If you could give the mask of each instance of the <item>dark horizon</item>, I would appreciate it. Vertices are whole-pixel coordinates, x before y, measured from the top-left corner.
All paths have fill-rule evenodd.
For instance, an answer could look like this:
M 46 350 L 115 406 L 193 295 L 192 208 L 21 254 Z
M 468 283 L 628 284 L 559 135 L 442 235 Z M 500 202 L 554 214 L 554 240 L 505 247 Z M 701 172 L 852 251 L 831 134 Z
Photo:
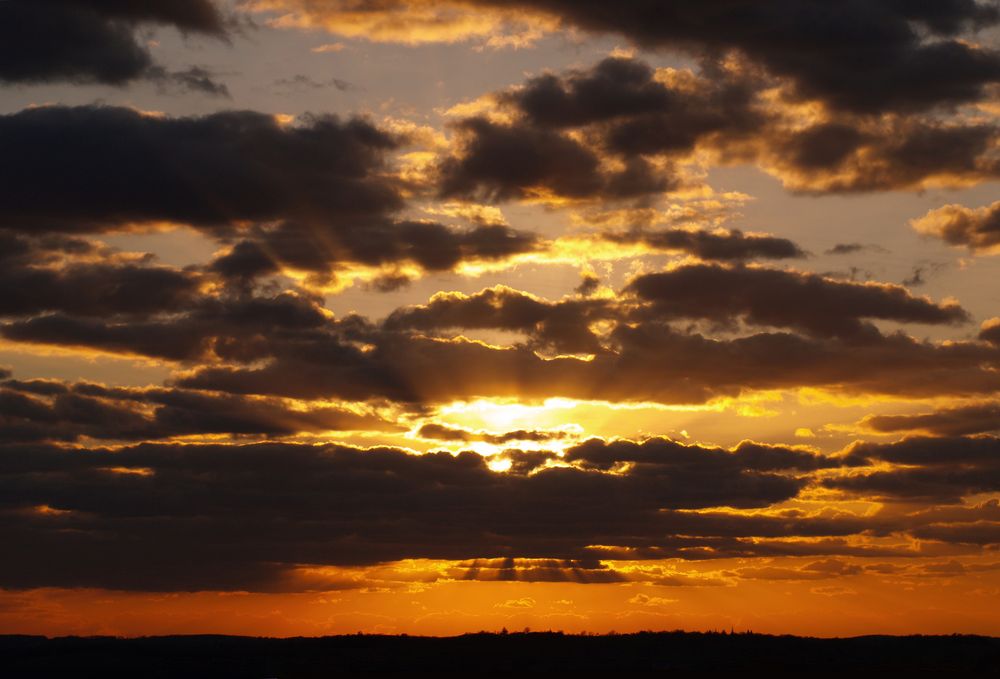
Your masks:
M 567 635 L 557 632 L 470 633 L 448 638 L 401 635 L 362 634 L 319 637 L 268 638 L 198 635 L 125 639 L 109 637 L 66 637 L 44 641 L 36 637 L 0 636 L 3 668 L 24 679 L 58 676 L 93 677 L 123 676 L 244 678 L 270 676 L 292 679 L 343 674 L 430 672 L 483 672 L 528 673 L 546 671 L 734 671 L 789 672 L 816 671 L 827 672 L 856 670 L 905 672 L 922 676 L 926 672 L 988 672 L 1000 665 L 1000 638 L 969 635 L 892 637 L 883 635 L 833 639 L 720 632 L 674 632 L 592 635 Z

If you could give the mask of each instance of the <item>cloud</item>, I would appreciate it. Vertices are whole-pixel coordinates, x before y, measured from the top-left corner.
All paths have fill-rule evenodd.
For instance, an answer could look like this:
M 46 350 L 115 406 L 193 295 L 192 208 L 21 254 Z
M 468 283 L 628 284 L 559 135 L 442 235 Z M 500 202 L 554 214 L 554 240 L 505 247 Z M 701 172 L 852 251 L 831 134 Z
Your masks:
M 145 303 L 141 296 L 134 307 L 115 307 L 115 296 L 100 301 L 108 316 L 104 318 L 89 317 L 65 313 L 49 313 L 12 321 L 0 327 L 3 336 L 22 341 L 84 347 L 184 361 L 207 360 L 213 358 L 249 361 L 266 356 L 266 333 L 282 335 L 316 332 L 331 324 L 315 298 L 286 291 L 269 296 L 202 296 L 189 301 L 183 312 L 161 315 L 164 309 Z M 133 312 L 133 317 L 122 316 L 123 312 Z
M 841 255 L 852 254 L 860 252 L 871 247 L 860 243 L 839 243 L 824 252 L 828 255 Z
M 898 334 L 883 336 L 876 333 L 848 340 L 804 337 L 787 333 L 761 333 L 733 339 L 711 339 L 697 333 L 681 332 L 659 322 L 616 325 L 605 339 L 607 348 L 586 361 L 566 356 L 542 359 L 528 346 L 496 347 L 458 337 L 449 339 L 367 329 L 357 337 L 371 348 L 362 352 L 330 336 L 264 343 L 258 357 L 272 356 L 271 361 L 259 367 L 206 367 L 181 376 L 179 382 L 187 387 L 310 398 L 334 397 L 349 399 L 385 398 L 416 402 L 443 402 L 481 397 L 566 398 L 673 403 L 700 403 L 719 396 L 734 396 L 749 390 L 826 386 L 849 393 L 878 393 L 910 396 L 988 394 L 1000 388 L 1000 381 L 989 366 L 999 360 L 995 349 L 982 344 L 957 342 L 935 344 Z
M 677 603 L 677 599 L 672 599 L 654 596 L 650 596 L 640 593 L 628 599 L 628 603 L 642 606 L 655 607 L 666 606 L 672 604 Z
M 243 236 L 216 269 L 236 277 L 273 273 L 285 265 L 325 274 L 344 262 L 371 264 L 413 262 L 434 270 L 448 269 L 463 259 L 498 259 L 535 248 L 535 238 L 504 226 L 483 224 L 463 231 L 434 223 L 396 220 L 405 203 L 399 183 L 388 171 L 386 155 L 401 145 L 402 139 L 362 119 L 341 120 L 332 116 L 305 117 L 296 124 L 286 124 L 274 116 L 248 111 L 227 111 L 200 117 L 173 118 L 113 107 L 51 107 L 30 109 L 0 117 L 0 153 L 22 160 L 0 169 L 0 219 L 7 225 L 31 232 L 108 232 L 170 224 L 191 225 L 214 237 L 231 240 Z
M 734 573 L 741 579 L 772 580 L 818 580 L 857 575 L 863 572 L 862 567 L 836 558 L 829 558 L 805 564 L 798 568 L 791 568 L 779 566 L 770 566 L 748 567 L 736 569 Z
M 611 14 L 598 2 L 565 2 L 561 0 L 532 0 L 521 4 L 548 12 L 586 30 L 620 33 L 647 47 L 682 47 L 701 54 L 734 48 L 775 75 L 792 79 L 800 96 L 820 98 L 834 106 L 851 110 L 913 109 L 977 99 L 984 85 L 1000 77 L 1000 61 L 994 52 L 970 46 L 953 38 L 967 27 L 995 23 L 998 19 L 996 7 L 972 2 L 948 3 L 947 7 L 921 8 L 882 2 L 857 2 L 835 8 L 820 1 L 787 1 L 765 4 L 734 0 L 693 8 L 668 8 L 652 15 L 642 2 L 627 3 Z M 841 46 L 852 45 L 846 53 Z
M 498 608 L 521 609 L 529 609 L 534 608 L 537 602 L 532 597 L 523 597 L 519 599 L 508 600 L 502 603 L 494 605 Z
M 185 436 L 226 434 L 234 436 L 257 435 L 277 437 L 307 432 L 318 433 L 334 430 L 367 430 L 394 431 L 399 427 L 373 414 L 332 406 L 298 407 L 278 399 L 254 398 L 153 387 L 142 388 L 108 387 L 91 383 L 69 383 L 39 380 L 21 381 L 9 379 L 0 382 L 0 401 L 3 405 L 1 442 L 76 441 L 82 439 L 137 441 Z
M 503 444 L 517 441 L 522 442 L 544 442 L 564 439 L 568 436 L 565 431 L 515 430 L 498 434 L 479 431 L 471 431 L 467 429 L 438 423 L 428 423 L 421 426 L 417 433 L 419 437 L 435 440 L 465 442 L 482 441 L 494 444 Z
M 670 455 L 622 474 L 572 468 L 545 469 L 529 476 L 491 472 L 484 458 L 471 453 L 411 455 L 385 447 L 365 450 L 336 446 L 310 446 L 272 443 L 242 446 L 145 444 L 112 450 L 6 446 L 0 465 L 2 539 L 23 546 L 0 564 L 0 581 L 5 587 L 88 586 L 154 590 L 225 589 L 267 590 L 280 586 L 281 572 L 300 565 L 359 565 L 409 558 L 469 559 L 515 557 L 594 560 L 587 545 L 633 543 L 675 549 L 691 542 L 682 538 L 676 545 L 669 534 L 704 534 L 699 515 L 661 515 L 664 508 L 714 505 L 763 506 L 795 495 L 805 482 L 755 468 L 750 458 L 720 467 L 715 456 L 679 460 Z M 710 487 L 698 481 L 715 472 Z M 40 505 L 57 509 L 58 513 L 36 511 Z M 218 549 L 219 535 L 225 535 L 226 549 Z
M 978 208 L 970 208 L 952 203 L 930 211 L 922 217 L 911 221 L 912 227 L 921 233 L 937 237 L 952 245 L 966 246 L 973 251 L 984 251 L 988 253 L 1000 245 L 1000 201 Z
M 589 300 L 573 299 L 552 303 L 505 286 L 495 286 L 471 295 L 459 293 L 436 293 L 426 305 L 415 305 L 397 309 L 385 319 L 383 326 L 388 330 L 407 329 L 427 331 L 453 329 L 492 329 L 516 331 L 528 334 L 540 348 L 549 348 L 562 353 L 588 353 L 601 351 L 601 344 L 589 326 L 595 321 L 616 316 L 618 312 L 605 300 Z
M 549 74 L 531 79 L 522 87 L 510 89 L 494 95 L 501 107 L 508 109 L 513 120 L 502 124 L 482 117 L 465 118 L 452 124 L 458 136 L 458 150 L 439 165 L 441 195 L 488 202 L 516 199 L 611 200 L 637 199 L 678 189 L 686 182 L 672 162 L 651 163 L 651 156 L 682 158 L 692 153 L 699 142 L 711 138 L 721 145 L 724 139 L 748 135 L 764 124 L 765 115 L 754 106 L 754 84 L 731 79 L 725 74 L 715 78 L 679 78 L 673 84 L 659 81 L 647 63 L 613 56 L 586 70 L 572 70 L 561 76 Z M 574 136 L 568 132 L 585 129 L 586 134 Z
M 39 444 L 2 444 L 0 466 L 0 538 L 23 547 L 0 562 L 0 584 L 8 588 L 55 586 L 175 591 L 200 589 L 274 591 L 317 586 L 289 576 L 301 568 L 347 567 L 423 558 L 462 562 L 453 577 L 466 579 L 571 582 L 650 581 L 651 575 L 602 562 L 672 558 L 691 560 L 789 556 L 810 557 L 801 567 L 774 572 L 745 572 L 743 577 L 822 579 L 859 574 L 862 567 L 840 557 L 859 556 L 907 557 L 974 552 L 997 539 L 997 502 L 975 506 L 931 507 L 907 504 L 902 512 L 810 515 L 789 509 L 746 513 L 733 508 L 763 508 L 793 497 L 818 481 L 827 486 L 886 473 L 861 466 L 860 454 L 922 465 L 927 456 L 889 447 L 854 448 L 833 457 L 787 447 L 744 444 L 730 451 L 652 438 L 642 443 L 592 440 L 571 449 L 561 465 L 526 473 L 490 471 L 486 459 L 474 453 L 413 455 L 399 449 L 272 443 L 248 445 L 147 443 L 116 448 L 63 448 Z M 899 545 L 904 536 L 923 536 L 920 549 Z M 663 576 L 661 584 L 699 584 L 691 579 Z M 948 442 L 935 447 L 934 459 L 955 446 Z M 869 541 L 874 536 L 894 537 L 890 544 Z M 961 459 L 980 460 L 985 456 L 972 452 Z
M 592 274 L 584 274 L 578 286 L 573 290 L 578 294 L 585 297 L 592 295 L 599 289 L 600 283 L 600 279 Z
M 449 199 L 458 198 L 480 202 L 490 202 L 551 196 L 572 199 L 591 199 L 595 198 L 624 199 L 651 193 L 660 193 L 676 186 L 677 180 L 640 158 L 633 159 L 620 170 L 602 169 L 599 155 L 581 143 L 558 132 L 518 124 L 508 125 L 495 123 L 483 118 L 470 118 L 453 125 L 459 136 L 459 153 L 444 160 L 438 169 L 441 198 Z
M 980 339 L 991 343 L 995 345 L 1000 345 L 1000 318 L 995 317 L 983 322 L 978 337 Z
M 703 318 L 726 324 L 738 317 L 753 325 L 794 328 L 816 336 L 852 337 L 872 333 L 873 327 L 862 320 L 867 318 L 934 324 L 961 324 L 969 321 L 969 314 L 955 303 L 936 304 L 925 298 L 912 296 L 904 287 L 888 284 L 847 282 L 829 279 L 815 274 L 753 267 L 727 267 L 705 264 L 679 267 L 665 272 L 640 275 L 630 282 L 625 290 L 652 304 L 651 315 L 661 318 Z
M 0 287 L 9 292 L 0 299 L 0 316 L 14 316 L 49 311 L 65 311 L 75 315 L 95 317 L 119 314 L 146 314 L 160 312 L 177 312 L 190 308 L 200 297 L 201 279 L 195 274 L 167 267 L 109 263 L 79 263 L 56 268 L 28 267 L 5 267 L 0 274 Z
M 323 30 L 350 38 L 379 42 L 394 42 L 412 45 L 440 42 L 448 43 L 478 40 L 483 48 L 518 47 L 529 46 L 545 28 L 552 28 L 556 22 L 537 16 L 523 16 L 521 10 L 506 8 L 480 8 L 470 11 L 453 3 L 402 0 L 374 3 L 346 3 L 335 0 L 316 2 L 309 0 L 239 0 L 245 10 L 266 14 L 269 25 L 288 29 Z
M 147 77 L 158 85 L 163 93 L 167 93 L 174 89 L 186 92 L 199 92 L 205 94 L 227 98 L 231 98 L 228 88 L 224 83 L 218 82 L 213 72 L 203 67 L 193 66 L 180 71 L 170 71 L 158 66 L 151 66 L 147 72 Z
M 525 0 L 515 3 L 480 0 L 433 2 L 426 0 L 396 0 L 358 7 L 333 1 L 271 0 L 250 3 L 251 9 L 284 13 L 279 25 L 326 29 L 342 35 L 403 42 L 456 41 L 501 34 L 525 15 L 548 31 L 572 29 L 621 35 L 644 48 L 680 49 L 700 58 L 737 54 L 774 77 L 789 81 L 797 98 L 821 100 L 830 107 L 851 112 L 918 111 L 975 101 L 982 97 L 986 87 L 1000 79 L 1000 58 L 994 50 L 976 45 L 969 32 L 996 24 L 1000 17 L 994 3 L 969 0 L 924 6 L 890 2 L 853 2 L 832 6 L 819 0 L 784 0 L 767 4 L 744 0 L 727 0 L 697 7 L 657 7 L 655 13 L 642 1 L 620 3 L 612 13 L 599 1 Z M 627 103 L 639 107 L 649 101 L 640 97 Z M 566 107 L 567 116 L 576 114 L 573 108 Z
M 866 429 L 881 433 L 906 432 L 918 432 L 940 436 L 959 436 L 995 432 L 1000 431 L 1000 403 L 983 403 L 938 410 L 933 412 L 910 415 L 871 415 L 864 418 L 859 424 Z
M 550 582 L 573 582 L 583 584 L 621 582 L 627 578 L 621 573 L 595 559 L 526 559 L 505 558 L 501 559 L 476 559 L 458 565 L 462 569 L 461 580 L 491 581 Z
M 1000 491 L 1000 438 L 986 436 L 973 438 L 950 436 L 937 438 L 916 437 L 889 444 L 861 443 L 852 448 L 851 455 L 855 457 L 888 462 L 900 467 L 825 481 L 826 486 L 881 499 L 885 501 L 930 502 L 945 504 L 960 502 L 963 496 Z
M 338 78 L 333 78 L 323 81 L 318 81 L 304 74 L 297 74 L 290 77 L 277 79 L 273 83 L 274 87 L 286 92 L 295 91 L 300 91 L 306 89 L 323 89 L 331 86 L 341 91 L 345 91 L 359 88 L 349 82 Z
M 489 101 L 492 119 L 474 115 L 452 123 L 458 139 L 450 154 L 439 163 L 437 180 L 443 196 L 478 201 L 535 200 L 557 206 L 597 200 L 646 202 L 698 185 L 705 166 L 751 163 L 780 179 L 789 190 L 804 193 L 849 193 L 963 185 L 996 177 L 1000 169 L 994 151 L 1000 133 L 993 123 L 962 116 L 937 116 L 912 110 L 861 113 L 830 108 L 798 106 L 788 86 L 730 61 L 703 61 L 697 73 L 672 69 L 657 70 L 636 58 L 610 57 L 588 68 L 530 77 L 524 85 L 495 92 L 481 101 Z
M 467 228 L 453 228 L 434 222 L 374 220 L 357 229 L 348 223 L 335 228 L 286 221 L 279 225 L 251 229 L 250 238 L 237 242 L 230 251 L 214 261 L 211 268 L 225 276 L 236 279 L 259 276 L 278 271 L 285 267 L 318 275 L 336 275 L 337 264 L 354 263 L 375 266 L 412 262 L 429 271 L 441 271 L 450 269 L 465 261 L 499 261 L 517 254 L 534 251 L 540 247 L 538 239 L 532 234 L 501 225 L 478 225 Z
M 90 2 L 82 0 L 6 0 L 0 4 L 0 81 L 31 84 L 48 82 L 97 83 L 121 86 L 139 79 L 158 81 L 171 80 L 180 85 L 212 94 L 224 94 L 225 87 L 212 81 L 204 70 L 195 68 L 172 73 L 156 63 L 136 31 L 139 27 L 151 25 L 171 26 L 184 33 L 197 33 L 222 39 L 226 31 L 226 21 L 211 0 L 160 0 L 139 3 L 119 2 Z
M 366 121 L 322 117 L 304 120 L 300 125 L 284 125 L 273 116 L 249 111 L 228 111 L 195 118 L 170 118 L 117 107 L 69 107 L 53 106 L 29 109 L 0 117 L 4 155 L 23 159 L 2 172 L 3 220 L 35 229 L 84 232 L 118 230 L 134 224 L 172 222 L 225 231 L 244 221 L 270 221 L 315 215 L 315 221 L 337 224 L 349 219 L 372 219 L 402 204 L 394 186 L 375 175 L 383 166 L 385 152 L 397 147 L 398 140 Z
M 737 261 L 753 259 L 781 259 L 806 257 L 806 253 L 791 240 L 768 235 L 746 234 L 739 230 L 718 230 L 712 231 L 679 229 L 651 230 L 633 229 L 624 233 L 605 232 L 602 237 L 616 243 L 641 243 L 653 250 L 688 253 L 704 260 L 725 261 Z
M 964 122 L 961 118 L 943 121 L 929 117 L 891 115 L 878 118 L 851 118 L 843 122 L 829 121 L 802 128 L 777 127 L 760 136 L 754 156 L 766 171 L 780 178 L 786 187 L 799 193 L 851 193 L 896 190 L 911 190 L 934 186 L 956 187 L 994 178 L 999 172 L 994 150 L 998 136 L 997 126 L 987 123 Z M 831 152 L 815 155 L 815 144 L 827 148 Z M 849 127 L 852 131 L 847 138 L 840 138 Z
M 501 93 L 499 99 L 517 108 L 526 122 L 541 128 L 575 128 L 600 123 L 608 123 L 604 136 L 609 150 L 626 156 L 641 153 L 691 150 L 700 138 L 718 132 L 732 134 L 749 133 L 764 122 L 764 115 L 752 105 L 755 92 L 752 79 L 731 80 L 721 71 L 713 78 L 696 79 L 677 76 L 670 82 L 657 79 L 655 70 L 642 61 L 628 58 L 608 57 L 587 70 L 572 69 L 559 76 L 548 74 L 529 79 L 523 87 Z
M 440 292 L 426 304 L 399 308 L 377 324 L 354 314 L 334 319 L 317 297 L 297 289 L 275 292 L 222 284 L 214 275 L 236 276 L 242 267 L 257 276 L 253 257 L 227 262 L 227 258 L 252 252 L 241 245 L 203 271 L 138 264 L 124 255 L 67 255 L 65 250 L 37 247 L 22 237 L 10 241 L 28 252 L 14 255 L 6 274 L 19 282 L 5 312 L 12 318 L 0 326 L 2 337 L 20 342 L 82 348 L 189 363 L 190 369 L 175 375 L 179 385 L 197 389 L 298 398 L 329 398 L 366 401 L 384 399 L 413 404 L 482 397 L 567 398 L 694 404 L 760 389 L 817 387 L 913 397 L 987 394 L 998 389 L 996 348 L 984 342 L 937 343 L 881 333 L 866 319 L 946 324 L 962 321 L 965 313 L 955 304 L 937 304 L 894 285 L 846 283 L 791 271 L 695 264 L 637 277 L 619 299 L 569 297 L 554 303 L 501 285 L 470 295 Z M 712 339 L 692 328 L 677 329 L 672 322 L 700 319 L 727 329 L 735 316 L 752 325 L 786 327 L 796 332 L 765 332 Z M 506 348 L 470 340 L 460 334 L 469 329 L 519 333 L 521 340 Z M 425 266 L 444 266 L 454 261 L 446 251 L 433 253 Z M 97 247 L 66 236 L 45 236 L 77 249 Z M 46 266 L 27 265 L 36 256 Z M 822 313 L 813 299 L 826 300 Z

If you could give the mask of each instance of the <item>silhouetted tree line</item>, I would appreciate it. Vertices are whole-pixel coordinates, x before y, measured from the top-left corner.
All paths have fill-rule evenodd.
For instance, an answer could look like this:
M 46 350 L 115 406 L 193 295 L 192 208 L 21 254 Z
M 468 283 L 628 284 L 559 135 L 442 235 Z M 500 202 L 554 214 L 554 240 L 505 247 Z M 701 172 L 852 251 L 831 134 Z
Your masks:
M 450 638 L 362 634 L 309 638 L 262 638 L 206 635 L 129 638 L 93 637 L 0 636 L 0 678 L 21 679 L 41 677 L 106 678 L 110 677 L 175 678 L 292 679 L 349 676 L 373 673 L 460 673 L 466 676 L 534 673 L 688 671 L 766 672 L 772 676 L 799 673 L 823 676 L 840 672 L 889 673 L 883 676 L 918 676 L 934 673 L 944 676 L 994 676 L 1000 666 L 1000 638 L 973 636 L 871 636 L 837 639 L 722 632 L 649 632 L 600 635 L 535 632 L 475 633 Z

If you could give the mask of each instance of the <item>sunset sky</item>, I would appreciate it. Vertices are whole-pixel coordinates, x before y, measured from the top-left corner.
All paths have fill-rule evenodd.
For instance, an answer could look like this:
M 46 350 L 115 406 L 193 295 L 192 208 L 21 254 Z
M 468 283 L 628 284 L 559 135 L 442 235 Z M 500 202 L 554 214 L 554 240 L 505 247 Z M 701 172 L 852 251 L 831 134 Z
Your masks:
M 818 635 L 1000 632 L 1000 2 L 977 0 L 718 0 L 606 2 L 575 0 L 0 0 L 0 633 L 135 635 L 202 632 L 283 636 L 368 632 L 442 634 L 531 627 L 579 632 L 727 629 Z

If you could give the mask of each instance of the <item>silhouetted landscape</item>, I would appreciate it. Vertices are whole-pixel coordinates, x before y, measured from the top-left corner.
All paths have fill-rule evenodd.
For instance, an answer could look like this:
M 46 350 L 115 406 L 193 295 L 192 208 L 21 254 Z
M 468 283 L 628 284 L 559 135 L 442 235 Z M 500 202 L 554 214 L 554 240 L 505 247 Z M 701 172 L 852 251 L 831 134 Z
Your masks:
M 1000 668 L 1000 638 L 964 635 L 940 636 L 867 636 L 833 639 L 739 633 L 656 632 L 593 636 L 539 632 L 502 634 L 481 633 L 450 637 L 359 635 L 322 637 L 264 638 L 211 635 L 144 637 L 140 638 L 0 636 L 0 674 L 5 677 L 152 677 L 312 678 L 371 673 L 491 673 L 689 671 L 823 672 L 940 673 L 986 676 Z

